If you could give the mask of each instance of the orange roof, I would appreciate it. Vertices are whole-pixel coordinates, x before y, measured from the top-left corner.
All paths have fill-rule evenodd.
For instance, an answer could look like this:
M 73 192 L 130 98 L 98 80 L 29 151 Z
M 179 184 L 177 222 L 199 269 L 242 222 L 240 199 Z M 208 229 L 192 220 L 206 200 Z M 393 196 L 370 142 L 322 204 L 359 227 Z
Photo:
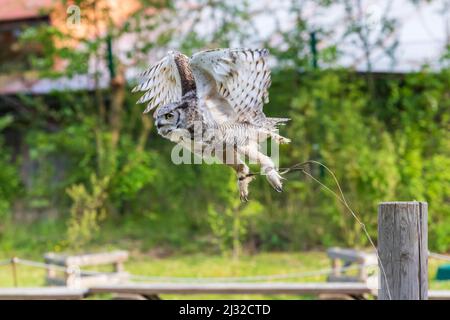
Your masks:
M 42 10 L 50 7 L 54 0 L 0 0 L 0 21 L 9 21 L 25 19 L 34 18 L 42 16 Z

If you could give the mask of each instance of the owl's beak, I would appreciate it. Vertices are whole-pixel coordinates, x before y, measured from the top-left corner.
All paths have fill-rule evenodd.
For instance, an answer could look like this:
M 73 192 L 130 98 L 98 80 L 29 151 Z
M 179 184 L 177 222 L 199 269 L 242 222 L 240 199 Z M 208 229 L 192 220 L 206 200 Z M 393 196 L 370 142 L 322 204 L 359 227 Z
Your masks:
M 157 120 L 156 119 L 155 124 L 157 128 L 158 134 L 162 135 L 160 136 L 165 136 L 169 134 L 172 130 L 171 131 L 170 127 L 164 125 L 161 120 Z

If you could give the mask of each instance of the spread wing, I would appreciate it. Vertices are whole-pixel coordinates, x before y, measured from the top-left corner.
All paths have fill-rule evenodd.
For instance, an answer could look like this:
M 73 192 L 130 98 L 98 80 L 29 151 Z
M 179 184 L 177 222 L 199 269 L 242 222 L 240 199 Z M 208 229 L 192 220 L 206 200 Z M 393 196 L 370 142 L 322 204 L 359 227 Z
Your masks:
M 153 66 L 144 71 L 141 75 L 142 80 L 137 86 L 133 88 L 132 92 L 143 91 L 147 92 L 136 102 L 139 103 L 148 103 L 144 113 L 147 113 L 155 108 L 181 99 L 182 95 L 182 86 L 180 77 L 175 60 L 177 54 L 182 55 L 179 53 L 169 52 L 168 54 Z M 186 59 L 188 58 L 183 55 Z
M 241 122 L 250 122 L 256 124 L 265 120 L 265 116 L 263 112 L 263 105 L 268 102 L 268 89 L 271 83 L 270 70 L 265 59 L 269 55 L 266 49 L 257 50 L 245 49 L 218 49 L 216 50 L 203 51 L 193 55 L 190 60 L 190 64 L 197 84 L 197 93 L 200 100 L 204 100 L 211 112 L 218 122 L 230 120 Z

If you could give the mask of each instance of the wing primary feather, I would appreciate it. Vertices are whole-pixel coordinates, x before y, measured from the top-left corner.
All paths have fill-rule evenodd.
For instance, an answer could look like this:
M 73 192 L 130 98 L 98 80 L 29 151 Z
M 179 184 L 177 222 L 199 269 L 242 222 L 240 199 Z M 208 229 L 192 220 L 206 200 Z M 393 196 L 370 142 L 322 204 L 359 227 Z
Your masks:
M 140 97 L 136 103 L 148 103 L 143 113 L 147 113 L 155 108 L 180 99 L 183 90 L 182 86 L 186 84 L 182 82 L 184 74 L 182 74 L 183 70 L 180 71 L 177 65 L 176 59 L 184 56 L 187 61 L 187 57 L 177 52 L 170 52 L 155 64 L 140 74 L 139 77 L 142 78 L 141 82 L 132 89 L 132 92 L 145 91 L 144 95 Z
M 237 119 L 248 122 L 257 121 L 262 122 L 258 119 L 266 119 L 263 110 L 263 105 L 268 102 L 268 89 L 271 84 L 270 75 L 270 70 L 265 59 L 268 55 L 268 49 L 222 49 L 218 50 L 200 52 L 193 55 L 190 60 L 198 86 L 202 88 L 199 98 L 205 100 L 214 99 L 218 96 L 228 102 L 220 108 L 231 109 L 224 113 L 236 114 L 233 119 Z M 211 81 L 215 82 L 211 86 Z

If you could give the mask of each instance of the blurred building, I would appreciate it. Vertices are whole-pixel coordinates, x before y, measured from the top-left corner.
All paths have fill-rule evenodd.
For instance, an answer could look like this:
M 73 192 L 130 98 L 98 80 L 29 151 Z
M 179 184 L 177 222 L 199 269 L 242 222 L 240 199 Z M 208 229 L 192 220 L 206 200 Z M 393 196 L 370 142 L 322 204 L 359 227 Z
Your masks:
M 33 46 L 26 46 L 19 43 L 19 38 L 24 28 L 44 24 L 50 24 L 50 17 L 45 11 L 51 4 L 52 0 L 25 1 L 0 0 L 0 6 L 2 9 L 0 12 L 0 42 L 2 45 L 0 52 L 0 94 L 26 91 L 32 84 L 25 73 L 31 69 L 31 67 L 27 58 L 31 53 L 35 54 L 39 51 L 39 47 Z
M 89 11 L 92 7 L 83 8 L 83 18 L 79 24 L 74 27 L 69 24 L 68 19 L 71 13 L 70 6 L 70 0 L 64 7 L 61 0 L 0 0 L 0 117 L 11 114 L 15 119 L 15 125 L 2 130 L 1 134 L 4 138 L 6 144 L 12 152 L 12 158 L 21 158 L 20 173 L 24 185 L 29 189 L 33 188 L 33 175 L 42 169 L 30 155 L 29 147 L 20 128 L 27 127 L 34 119 L 33 114 L 39 111 L 25 104 L 19 95 L 25 94 L 33 99 L 38 98 L 45 102 L 47 110 L 61 108 L 57 100 L 48 93 L 54 90 L 83 90 L 92 91 L 96 85 L 103 87 L 109 86 L 111 82 L 109 75 L 107 62 L 103 61 L 95 67 L 102 67 L 100 82 L 96 83 L 94 79 L 93 61 L 85 61 L 89 72 L 71 77 L 62 77 L 55 79 L 42 77 L 39 73 L 33 70 L 33 66 L 30 62 L 32 57 L 43 55 L 43 45 L 38 41 L 21 41 L 24 32 L 30 32 L 31 27 L 48 26 L 54 26 L 60 31 L 68 31 L 74 37 L 63 43 L 55 43 L 61 45 L 78 50 L 82 42 L 75 40 L 82 38 L 90 40 L 99 37 L 104 38 L 108 29 L 108 24 L 112 23 L 114 27 L 122 26 L 131 14 L 139 9 L 140 2 L 133 0 L 128 0 L 125 5 L 119 0 L 96 0 L 94 12 Z M 54 181 L 60 180 L 65 169 L 64 155 L 60 157 L 47 159 L 55 169 Z M 32 211 L 38 214 L 40 209 L 25 208 L 21 201 L 17 201 L 13 209 L 17 217 L 26 217 L 33 216 Z M 131 37 L 124 37 L 114 48 L 116 56 L 120 52 L 120 48 L 129 48 L 137 41 Z M 53 70 L 64 72 L 67 62 L 56 56 L 53 62 Z M 44 126 L 50 132 L 58 130 L 58 124 L 48 116 Z M 102 16 L 102 5 L 108 5 L 108 20 Z M 47 214 L 53 214 L 53 209 L 44 208 Z M 106 50 L 106 44 L 99 50 Z
M 22 92 L 37 94 L 44 94 L 54 89 L 93 89 L 94 83 L 91 75 L 78 75 L 70 79 L 64 77 L 56 80 L 40 79 L 31 67 L 29 56 L 38 54 L 42 48 L 40 43 L 20 43 L 19 39 L 22 32 L 26 32 L 27 27 L 48 24 L 56 26 L 60 30 L 67 31 L 70 1 L 64 6 L 60 0 L 0 0 L 0 42 L 2 46 L 0 53 L 0 95 Z M 380 18 L 384 13 L 384 8 L 389 8 L 388 16 L 398 19 L 396 35 L 398 39 L 397 55 L 396 59 L 392 59 L 379 48 L 372 51 L 373 64 L 371 72 L 407 72 L 419 69 L 425 61 L 431 64 L 437 61 L 445 46 L 450 40 L 450 14 L 441 1 L 414 4 L 407 0 L 392 1 L 388 0 L 367 0 L 363 9 L 371 17 L 373 25 L 381 26 Z M 353 43 L 355 39 L 343 37 L 348 16 L 343 7 L 337 3 L 330 6 L 320 6 L 314 1 L 305 1 L 301 14 L 313 27 L 335 31 L 332 35 L 318 40 L 317 50 L 338 42 L 341 55 L 337 64 L 354 68 L 359 71 L 367 71 L 363 51 Z M 295 26 L 295 13 L 289 12 L 288 5 L 292 0 L 271 1 L 264 0 L 252 2 L 253 9 L 260 13 L 254 19 L 262 38 L 268 39 L 273 46 L 283 48 L 282 37 L 276 38 L 274 18 L 278 18 L 286 30 Z M 98 0 L 93 2 L 97 7 L 108 6 L 109 17 L 116 26 L 122 25 L 133 12 L 140 10 L 141 2 L 137 0 Z M 96 16 L 96 12 L 90 13 L 88 8 L 81 8 L 85 16 L 93 15 L 96 21 L 95 25 L 82 21 L 77 27 L 70 30 L 74 38 L 101 35 L 107 30 L 107 22 Z M 114 42 L 114 54 L 126 60 L 121 51 L 129 50 L 138 42 L 151 41 L 147 38 L 138 40 L 130 34 L 125 34 Z M 199 32 L 204 33 L 213 32 L 206 20 L 211 19 L 206 13 L 205 21 L 201 22 Z M 66 63 L 61 59 L 56 59 L 53 64 L 57 70 L 63 71 Z M 130 80 L 136 72 L 129 65 L 125 73 Z M 100 87 L 109 86 L 109 79 L 104 77 L 100 81 Z M 191 6 L 196 1 L 178 1 L 186 6 L 186 10 L 190 11 L 189 2 Z M 100 67 L 104 69 L 108 67 L 104 62 L 100 62 Z M 74 39 L 72 44 L 75 50 L 78 44 Z M 260 39 L 254 39 L 254 45 L 258 45 Z M 397 39 L 386 39 L 387 43 Z M 103 76 L 109 74 L 102 71 Z M 88 65 L 93 61 L 86 61 Z
M 20 36 L 30 27 L 35 27 L 41 25 L 50 25 L 55 26 L 62 31 L 68 31 L 69 26 L 68 19 L 71 13 L 70 9 L 70 2 L 64 7 L 60 1 L 50 0 L 0 0 L 0 42 L 2 46 L 0 53 L 0 95 L 20 93 L 45 94 L 52 90 L 73 89 L 92 89 L 94 85 L 92 77 L 88 75 L 78 75 L 72 78 L 46 79 L 39 78 L 37 73 L 33 71 L 29 59 L 31 55 L 39 55 L 42 51 L 41 43 L 20 42 Z M 94 16 L 102 10 L 101 6 L 108 6 L 110 20 L 117 26 L 123 24 L 130 15 L 138 9 L 140 5 L 139 1 L 133 0 L 128 0 L 124 6 L 120 0 L 99 0 L 94 3 L 99 7 L 96 12 L 89 13 L 87 9 L 82 9 L 85 16 L 89 16 L 96 21 L 95 25 L 83 20 L 80 24 L 70 30 L 74 38 L 103 36 L 107 30 L 108 21 L 102 21 L 102 17 Z M 60 58 L 53 62 L 55 70 L 63 71 L 66 63 Z M 101 79 L 101 86 L 108 86 L 108 79 Z M 76 49 L 78 44 L 75 39 L 69 45 Z M 87 64 L 92 64 L 92 61 L 86 61 Z

